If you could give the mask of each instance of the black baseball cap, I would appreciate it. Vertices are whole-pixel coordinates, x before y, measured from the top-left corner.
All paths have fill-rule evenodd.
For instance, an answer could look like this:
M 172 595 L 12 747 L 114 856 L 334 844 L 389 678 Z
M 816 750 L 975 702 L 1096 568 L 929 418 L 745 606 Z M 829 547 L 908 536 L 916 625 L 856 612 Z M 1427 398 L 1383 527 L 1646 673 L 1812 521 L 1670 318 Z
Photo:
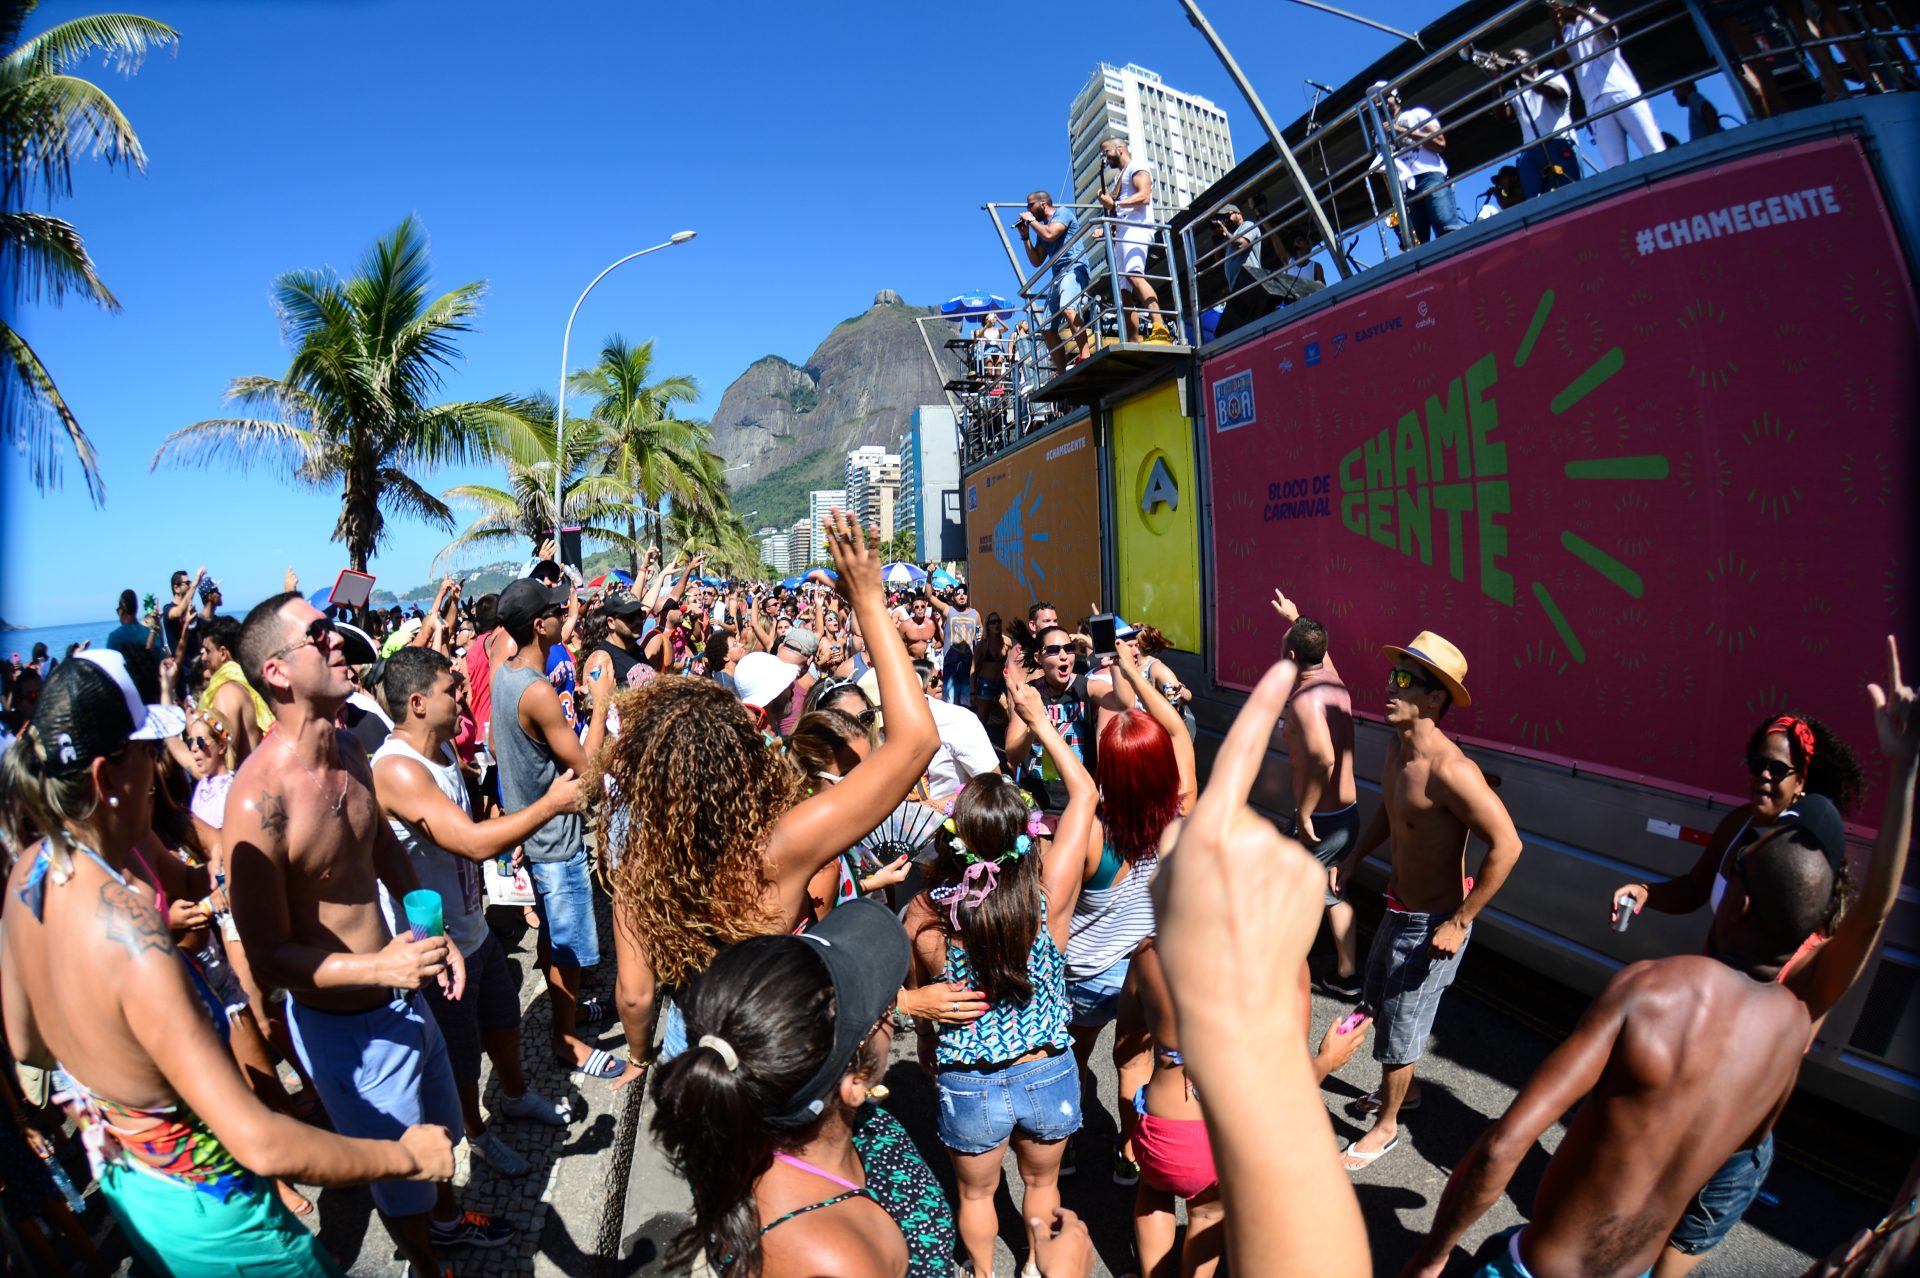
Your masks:
M 645 601 L 630 591 L 621 591 L 608 596 L 603 605 L 603 611 L 609 615 L 628 616 L 645 611 Z
M 179 734 L 186 725 L 185 713 L 178 707 L 145 704 L 130 677 L 123 655 L 111 649 L 89 649 L 62 663 L 46 678 L 34 710 L 32 727 L 46 754 L 46 774 L 58 778 L 84 772 L 94 760 L 114 756 L 132 740 L 161 740 Z
M 496 605 L 496 616 L 499 623 L 511 629 L 517 629 L 536 620 L 553 607 L 567 605 L 568 593 L 564 587 L 546 584 L 530 577 L 515 580 L 501 592 Z
M 910 951 L 905 930 L 895 915 L 876 899 L 858 899 L 833 908 L 827 918 L 792 940 L 794 947 L 817 955 L 827 968 L 836 995 L 833 1046 L 815 1074 L 796 1092 L 783 1110 L 765 1118 L 770 1126 L 790 1129 L 804 1127 L 816 1121 L 826 1108 L 826 1101 L 853 1062 L 858 1049 L 879 1020 L 894 1005 L 909 969 Z
M 1837 872 L 1844 861 L 1846 839 L 1844 823 L 1835 805 L 1827 797 L 1805 791 L 1793 804 L 1779 815 L 1774 824 L 1772 833 L 1790 830 L 1800 830 L 1825 856 L 1831 868 Z

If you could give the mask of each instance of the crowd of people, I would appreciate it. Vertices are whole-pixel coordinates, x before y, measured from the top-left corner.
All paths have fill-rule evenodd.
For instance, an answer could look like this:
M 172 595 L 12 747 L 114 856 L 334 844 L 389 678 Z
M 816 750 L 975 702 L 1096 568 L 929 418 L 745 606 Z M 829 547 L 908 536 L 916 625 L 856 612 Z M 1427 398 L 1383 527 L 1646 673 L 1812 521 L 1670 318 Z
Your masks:
M 0 959 L 13 1123 L 1 1124 L 9 1237 L 37 1258 L 85 1245 L 42 1157 L 61 1125 L 20 1080 L 44 1070 L 129 1247 L 154 1274 L 332 1274 L 340 1267 L 296 1216 L 313 1210 L 296 1185 L 371 1185 L 375 1208 L 414 1274 L 443 1274 L 454 1250 L 511 1243 L 510 1226 L 462 1206 L 449 1184 L 456 1141 L 502 1176 L 526 1174 L 509 1123 L 575 1123 L 572 1106 L 528 1086 L 519 993 L 487 915 L 487 878 L 525 872 L 551 1027 L 545 1047 L 580 1085 L 620 1089 L 651 1075 L 651 1134 L 689 1183 L 694 1216 L 668 1258 L 698 1274 L 992 1275 L 1005 1154 L 1015 1154 L 1028 1273 L 1080 1278 L 1094 1263 L 1087 1226 L 1060 1205 L 1059 1179 L 1096 1165 L 1136 1191 L 1133 1240 L 1142 1275 L 1371 1273 L 1364 1223 L 1346 1173 L 1390 1155 L 1419 1096 L 1415 1069 L 1477 923 L 1523 852 L 1500 797 L 1442 727 L 1450 707 L 1471 704 L 1466 656 L 1432 631 L 1384 650 L 1382 802 L 1363 824 L 1354 775 L 1354 693 L 1328 655 L 1328 629 L 1276 590 L 1275 662 L 1223 738 L 1201 789 L 1190 692 L 1160 656 L 1165 637 L 1096 608 L 1071 628 L 1043 601 L 1005 622 L 932 567 L 890 587 L 871 536 L 838 514 L 826 529 L 834 566 L 793 588 L 716 582 L 650 554 L 632 583 L 586 590 L 547 544 L 505 589 L 470 600 L 451 578 L 415 616 L 303 597 L 295 580 L 235 621 L 200 576 L 175 575 L 172 604 L 140 610 L 126 591 L 114 633 L 11 682 L 13 740 L 0 757 L 0 820 L 12 858 Z M 1818 1025 L 1861 973 L 1899 889 L 1907 853 L 1920 726 L 1890 638 L 1886 682 L 1868 688 L 1888 787 L 1864 880 L 1851 880 L 1842 819 L 1864 800 L 1863 768 L 1838 733 L 1813 718 L 1771 715 L 1745 742 L 1751 801 L 1730 813 L 1687 877 L 1620 887 L 1609 910 L 1714 911 L 1703 953 L 1628 966 L 1458 1165 L 1407 1275 L 1439 1275 L 1543 1131 L 1584 1097 L 1520 1227 L 1493 1237 L 1462 1273 L 1678 1277 L 1712 1249 L 1758 1194 L 1772 1157 L 1771 1132 Z M 894 1034 L 909 1029 L 934 1087 L 953 1198 L 883 1102 Z M 1380 1084 L 1352 1106 L 1372 1127 L 1338 1151 L 1318 1085 L 1370 1039 Z M 1281 720 L 1295 808 L 1283 831 L 1247 803 Z M 1391 865 L 1385 912 L 1363 956 L 1348 888 L 1372 854 Z M 1109 1103 L 1120 1122 L 1112 1151 L 1081 1147 L 1084 1112 Z M 1311 988 L 1355 1008 L 1308 1043 Z M 1109 1040 L 1119 1094 L 1100 1097 L 1090 1059 Z M 1315 982 L 1305 961 L 1325 919 L 1336 960 Z M 611 960 L 611 1001 L 585 993 Z M 1469 874 L 1469 837 L 1490 849 Z M 483 1109 L 482 1060 L 498 1085 Z

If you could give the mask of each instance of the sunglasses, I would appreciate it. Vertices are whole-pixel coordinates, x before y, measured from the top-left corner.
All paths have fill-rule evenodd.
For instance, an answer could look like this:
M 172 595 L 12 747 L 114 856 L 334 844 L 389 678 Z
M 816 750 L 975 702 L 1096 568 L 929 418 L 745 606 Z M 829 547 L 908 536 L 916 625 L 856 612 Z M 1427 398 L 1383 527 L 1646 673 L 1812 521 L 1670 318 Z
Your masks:
M 269 660 L 282 658 L 298 648 L 310 644 L 318 648 L 324 646 L 328 637 L 334 635 L 336 631 L 333 621 L 323 616 L 315 619 L 306 627 L 301 638 L 269 654 Z
M 1073 644 L 1063 644 L 1044 645 L 1038 650 L 1042 655 L 1051 656 L 1069 653 L 1073 651 Z
M 183 733 L 181 739 L 188 748 L 212 752 L 222 747 L 217 738 L 209 735 L 188 735 Z
M 880 713 L 879 708 L 869 708 L 860 712 L 855 716 L 863 727 L 872 728 L 877 721 Z
M 1390 690 L 1406 691 L 1415 686 L 1428 690 L 1439 690 L 1439 685 L 1423 675 L 1401 668 L 1394 668 L 1389 672 L 1388 685 Z
M 1766 756 L 1753 755 L 1747 758 L 1746 765 L 1749 774 L 1757 779 L 1763 777 L 1771 782 L 1778 783 L 1795 774 L 1796 770 L 1791 763 Z

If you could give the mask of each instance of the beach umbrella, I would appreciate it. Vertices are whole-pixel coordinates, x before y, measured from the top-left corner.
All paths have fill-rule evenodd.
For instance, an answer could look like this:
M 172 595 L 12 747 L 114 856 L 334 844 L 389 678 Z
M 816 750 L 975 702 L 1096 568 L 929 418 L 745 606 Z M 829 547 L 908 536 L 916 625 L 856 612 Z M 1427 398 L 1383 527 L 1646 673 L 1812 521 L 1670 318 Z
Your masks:
M 778 583 L 781 588 L 789 590 L 793 590 L 798 588 L 804 583 L 805 577 L 796 575 L 788 577 Z
M 882 574 L 884 583 L 890 586 L 904 586 L 918 584 L 926 580 L 928 574 L 922 569 L 909 563 L 898 562 L 884 565 Z
M 1005 313 L 1010 309 L 1004 297 L 983 291 L 970 291 L 955 297 L 941 304 L 941 314 L 952 321 L 979 320 L 989 313 Z
M 944 570 L 936 569 L 931 576 L 931 582 L 936 589 L 950 589 L 958 585 L 958 581 Z
M 324 611 L 331 606 L 331 592 L 332 588 L 331 584 L 311 593 L 308 601 L 316 608 Z

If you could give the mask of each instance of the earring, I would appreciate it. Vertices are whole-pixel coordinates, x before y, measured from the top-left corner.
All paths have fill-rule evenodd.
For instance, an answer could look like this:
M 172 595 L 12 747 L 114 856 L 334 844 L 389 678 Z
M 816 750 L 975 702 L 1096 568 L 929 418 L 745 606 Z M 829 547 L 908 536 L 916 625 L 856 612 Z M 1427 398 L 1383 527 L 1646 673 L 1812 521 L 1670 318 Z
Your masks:
M 120 800 L 118 796 L 111 795 L 107 797 L 107 803 L 109 807 L 117 809 L 120 805 Z

